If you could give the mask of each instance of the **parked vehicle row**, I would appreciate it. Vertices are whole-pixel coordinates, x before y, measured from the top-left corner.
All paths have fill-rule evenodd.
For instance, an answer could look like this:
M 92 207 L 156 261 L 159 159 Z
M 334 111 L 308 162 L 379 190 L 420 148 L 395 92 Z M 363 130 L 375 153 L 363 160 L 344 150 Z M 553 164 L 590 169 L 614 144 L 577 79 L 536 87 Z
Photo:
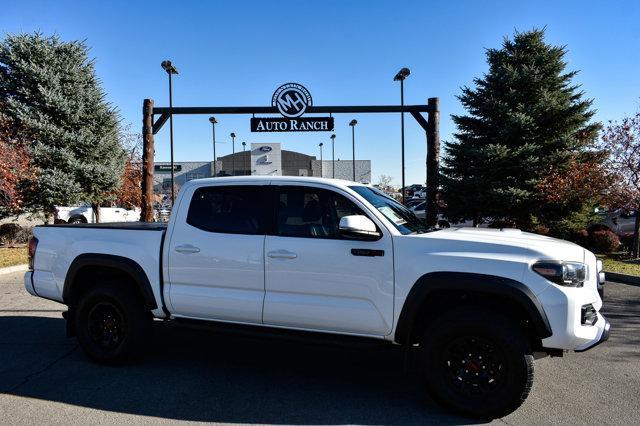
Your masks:
M 624 236 L 633 233 L 637 216 L 637 212 L 633 210 L 623 209 L 617 209 L 610 211 L 603 209 L 596 209 L 596 213 L 600 216 L 600 220 L 589 227 L 590 230 L 610 230 L 620 236 Z
M 420 184 L 413 184 L 404 188 L 405 198 L 424 198 L 426 193 L 426 188 L 424 185 Z
M 430 394 L 442 404 L 466 415 L 497 418 L 514 410 L 524 401 L 532 387 L 534 358 L 590 349 L 609 338 L 609 322 L 601 315 L 603 275 L 601 262 L 590 252 L 574 244 L 513 229 L 455 228 L 431 231 L 412 212 L 377 189 L 352 182 L 318 178 L 245 176 L 194 180 L 182 186 L 168 224 L 148 223 L 94 224 L 37 226 L 29 244 L 30 268 L 23 280 L 28 293 L 67 304 L 67 328 L 90 358 L 103 363 L 122 363 L 143 347 L 154 317 L 187 325 L 226 325 L 234 330 L 365 339 L 382 344 L 402 345 L 420 352 L 420 370 Z
M 404 204 L 414 215 L 418 218 L 422 220 L 426 220 L 426 202 L 422 199 L 413 199 Z M 439 214 L 437 218 L 437 227 L 441 228 L 460 227 L 468 227 L 473 226 L 473 221 L 468 220 L 463 222 L 452 222 L 448 220 L 444 214 Z M 484 224 L 479 227 L 487 227 L 487 224 Z

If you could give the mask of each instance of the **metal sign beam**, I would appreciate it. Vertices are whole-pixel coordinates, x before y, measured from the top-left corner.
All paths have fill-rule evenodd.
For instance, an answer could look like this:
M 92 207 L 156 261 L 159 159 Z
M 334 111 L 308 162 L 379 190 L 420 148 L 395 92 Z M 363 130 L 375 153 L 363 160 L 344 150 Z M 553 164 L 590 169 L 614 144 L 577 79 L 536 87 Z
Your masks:
M 365 113 L 400 113 L 405 112 L 411 114 L 426 133 L 427 145 L 427 157 L 426 161 L 427 175 L 427 223 L 432 226 L 436 224 L 437 218 L 437 196 L 440 142 L 439 133 L 439 121 L 440 115 L 438 98 L 429 98 L 427 105 L 333 106 L 307 106 L 305 113 L 310 114 L 330 114 L 348 113 L 352 114 Z M 152 179 L 146 175 L 152 176 L 154 136 L 172 115 L 199 114 L 217 115 L 230 114 L 272 114 L 279 115 L 280 111 L 275 106 L 257 107 L 153 107 L 153 101 L 146 99 L 144 105 L 144 144 L 148 159 L 145 163 L 145 172 L 146 179 L 143 184 L 145 194 L 152 193 L 153 187 Z M 142 219 L 150 221 L 149 214 L 154 210 L 151 197 L 145 196 L 143 210 L 146 214 Z M 154 115 L 159 115 L 158 119 L 153 123 Z M 427 113 L 427 119 L 421 113 Z
M 264 106 L 262 107 L 153 107 L 153 115 L 161 115 L 155 122 L 153 126 L 153 133 L 157 134 L 171 114 L 175 115 L 198 114 L 220 115 L 225 114 L 280 114 L 277 108 L 273 106 Z M 384 105 L 376 106 L 367 105 L 363 106 L 309 106 L 306 110 L 306 114 L 311 114 L 316 113 L 320 114 L 357 113 L 398 113 L 405 112 L 413 115 L 421 113 L 428 113 L 433 112 L 433 107 L 429 105 Z

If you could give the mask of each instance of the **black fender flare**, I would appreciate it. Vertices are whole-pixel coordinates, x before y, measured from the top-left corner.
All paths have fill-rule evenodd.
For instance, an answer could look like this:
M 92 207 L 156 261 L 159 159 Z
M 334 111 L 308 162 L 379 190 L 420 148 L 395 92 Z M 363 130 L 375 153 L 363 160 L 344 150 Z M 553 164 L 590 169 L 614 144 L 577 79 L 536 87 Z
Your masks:
M 73 286 L 76 285 L 75 280 L 77 274 L 82 268 L 94 266 L 103 267 L 108 267 L 125 273 L 130 276 L 138 287 L 142 296 L 146 308 L 151 310 L 157 308 L 157 303 L 149 280 L 145 272 L 139 264 L 133 260 L 125 257 L 114 255 L 98 253 L 86 253 L 78 256 L 73 260 L 66 274 L 63 291 L 63 301 L 68 305 L 71 301 L 71 297 L 73 293 Z
M 552 330 L 545 312 L 540 302 L 527 286 L 520 282 L 512 279 L 491 275 L 461 272 L 432 272 L 424 275 L 417 280 L 407 296 L 400 314 L 394 340 L 399 343 L 405 343 L 410 339 L 413 326 L 421 310 L 422 306 L 428 299 L 430 295 L 437 291 L 455 291 L 481 293 L 488 295 L 495 295 L 512 300 L 522 308 L 530 319 L 537 335 L 542 339 L 552 335 Z

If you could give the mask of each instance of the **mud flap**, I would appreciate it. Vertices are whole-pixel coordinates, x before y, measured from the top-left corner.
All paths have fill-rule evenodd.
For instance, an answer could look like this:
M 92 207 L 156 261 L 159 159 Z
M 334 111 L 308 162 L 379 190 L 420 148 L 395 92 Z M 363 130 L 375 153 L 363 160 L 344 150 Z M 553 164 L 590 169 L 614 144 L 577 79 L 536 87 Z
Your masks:
M 62 312 L 62 316 L 66 321 L 66 337 L 74 337 L 76 333 L 75 332 L 75 325 L 73 320 L 72 319 L 74 316 L 70 308 L 69 310 Z

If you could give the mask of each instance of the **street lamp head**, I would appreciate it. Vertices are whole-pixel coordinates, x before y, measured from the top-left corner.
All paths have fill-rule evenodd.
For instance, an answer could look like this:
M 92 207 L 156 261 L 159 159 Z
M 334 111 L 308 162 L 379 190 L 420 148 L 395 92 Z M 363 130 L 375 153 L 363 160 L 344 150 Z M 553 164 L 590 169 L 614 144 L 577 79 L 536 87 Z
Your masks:
M 330 136 L 330 139 L 335 140 L 336 136 L 337 135 L 333 134 Z
M 209 118 L 209 122 L 213 124 L 219 123 L 218 122 L 215 117 L 214 118 L 213 116 Z
M 319 146 L 322 147 L 323 145 L 322 141 L 320 144 L 319 142 Z
M 230 135 L 231 138 L 235 138 L 236 136 L 234 132 L 231 132 Z
M 356 123 L 358 123 L 356 119 L 353 119 L 349 124 L 349 126 L 354 126 L 358 124 Z
M 178 74 L 178 71 L 172 63 L 172 62 L 168 60 L 164 60 L 161 64 L 161 67 L 169 74 Z
M 242 146 L 246 146 L 246 142 L 242 142 Z
M 395 75 L 394 80 L 395 81 L 401 81 L 405 79 L 410 75 L 410 71 L 407 67 L 403 68 Z

